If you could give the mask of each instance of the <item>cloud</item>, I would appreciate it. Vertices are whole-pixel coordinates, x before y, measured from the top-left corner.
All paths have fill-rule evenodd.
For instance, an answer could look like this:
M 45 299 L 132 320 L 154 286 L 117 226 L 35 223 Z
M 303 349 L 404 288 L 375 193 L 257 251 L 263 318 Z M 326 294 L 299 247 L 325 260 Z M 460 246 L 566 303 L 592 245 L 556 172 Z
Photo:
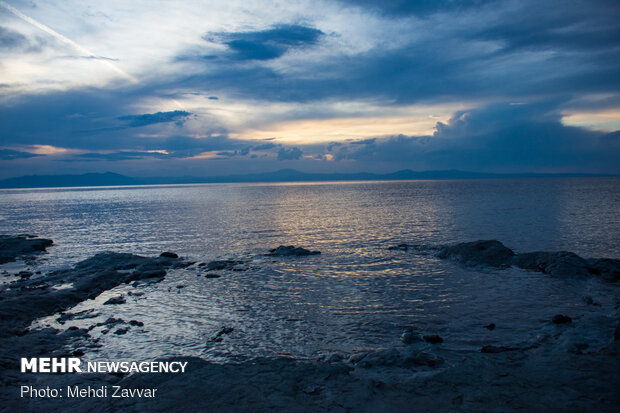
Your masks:
M 458 112 L 446 123 L 438 123 L 434 136 L 406 136 L 402 135 L 368 141 L 346 143 L 330 148 L 335 160 L 397 165 L 414 169 L 457 169 L 479 171 L 512 172 L 563 172 L 567 171 L 620 173 L 617 161 L 620 157 L 620 132 L 606 133 L 562 125 L 560 116 L 555 112 L 556 102 L 541 102 L 534 104 L 517 105 L 497 104 L 475 110 Z
M 172 122 L 181 120 L 191 115 L 189 112 L 176 110 L 176 111 L 163 112 L 159 112 L 151 114 L 132 115 L 122 116 L 118 118 L 119 120 L 126 121 L 128 126 L 133 127 L 140 127 L 158 123 Z
M 12 150 L 4 149 L 0 149 L 0 159 L 4 160 L 23 159 L 41 156 L 42 155 L 27 152 Z
M 278 152 L 277 159 L 280 160 L 299 160 L 303 152 L 297 147 L 288 148 L 282 147 Z
M 18 48 L 20 49 L 24 48 L 29 45 L 29 43 L 26 37 L 19 33 L 11 30 L 4 27 L 0 26 L 0 49 L 14 49 Z
M 291 25 L 279 24 L 270 29 L 258 31 L 219 33 L 205 36 L 206 40 L 224 43 L 233 53 L 232 58 L 239 60 L 270 60 L 280 57 L 292 48 L 297 48 L 312 45 L 316 43 L 323 32 L 314 28 L 298 25 Z

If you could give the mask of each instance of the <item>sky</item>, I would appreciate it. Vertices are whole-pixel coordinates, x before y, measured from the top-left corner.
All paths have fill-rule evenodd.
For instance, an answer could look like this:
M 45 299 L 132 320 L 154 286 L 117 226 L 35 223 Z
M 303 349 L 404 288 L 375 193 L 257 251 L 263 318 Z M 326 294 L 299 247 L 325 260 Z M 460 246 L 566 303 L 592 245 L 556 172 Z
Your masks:
M 109 171 L 132 176 L 215 176 L 266 172 L 291 168 L 307 172 L 393 172 L 399 170 L 458 170 L 504 173 L 620 173 L 620 3 L 616 0 L 341 0 L 257 1 L 253 0 L 169 1 L 0 0 L 0 178 L 37 174 L 72 174 Z

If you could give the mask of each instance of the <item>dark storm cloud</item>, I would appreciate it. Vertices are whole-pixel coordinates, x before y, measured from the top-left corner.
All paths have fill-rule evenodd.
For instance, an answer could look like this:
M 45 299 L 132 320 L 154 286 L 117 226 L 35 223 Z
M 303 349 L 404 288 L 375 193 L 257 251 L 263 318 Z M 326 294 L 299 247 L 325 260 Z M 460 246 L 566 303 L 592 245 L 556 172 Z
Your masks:
M 292 72 L 281 69 L 276 70 L 250 59 L 242 65 L 223 59 L 209 62 L 205 71 L 179 80 L 178 85 L 199 88 L 206 85 L 250 98 L 272 101 L 309 102 L 324 99 L 378 99 L 385 102 L 408 103 L 506 97 L 510 99 L 591 93 L 620 93 L 620 27 L 616 22 L 620 20 L 620 3 L 603 0 L 563 2 L 553 0 L 512 2 L 499 1 L 443 2 L 365 2 L 368 7 L 381 7 L 388 10 L 439 10 L 441 15 L 424 14 L 417 30 L 413 26 L 411 41 L 391 46 L 389 38 L 383 41 L 388 47 L 375 47 L 356 54 L 336 55 L 310 62 Z M 280 51 L 271 53 L 260 48 L 273 31 L 249 32 L 247 37 L 232 38 L 258 45 L 249 51 L 256 59 L 280 56 Z M 273 40 L 277 50 L 290 44 Z M 390 14 L 384 18 L 388 20 L 397 17 Z
M 335 160 L 369 161 L 403 165 L 418 165 L 426 169 L 441 169 L 490 170 L 509 172 L 522 171 L 554 171 L 577 170 L 585 172 L 595 171 L 618 172 L 617 161 L 620 157 L 620 133 L 605 133 L 563 125 L 554 110 L 557 102 L 546 102 L 530 105 L 515 105 L 505 104 L 493 105 L 473 111 L 457 113 L 448 123 L 438 123 L 434 136 L 415 137 L 402 135 L 381 139 L 362 145 L 358 141 L 331 148 Z
M 440 12 L 446 10 L 463 10 L 472 7 L 483 5 L 487 3 L 493 3 L 494 0 L 340 0 L 342 4 L 353 6 L 367 8 L 391 16 L 426 15 L 432 13 Z
M 232 58 L 239 60 L 268 60 L 278 58 L 292 48 L 306 46 L 315 44 L 323 33 L 319 30 L 312 28 L 299 25 L 278 25 L 270 29 L 259 31 L 220 33 L 205 36 L 206 40 L 224 43 L 233 53 Z
M 179 121 L 191 115 L 189 112 L 176 110 L 176 111 L 163 112 L 159 112 L 151 114 L 147 114 L 133 115 L 122 116 L 118 118 L 119 120 L 126 121 L 128 126 L 133 127 L 140 127 L 153 124 L 160 123 Z
M 0 149 L 0 159 L 4 160 L 23 159 L 41 156 L 41 155 L 20 151 L 4 149 Z
M 288 148 L 282 147 L 278 152 L 277 159 L 280 160 L 299 160 L 302 155 L 303 151 L 301 150 L 297 147 Z

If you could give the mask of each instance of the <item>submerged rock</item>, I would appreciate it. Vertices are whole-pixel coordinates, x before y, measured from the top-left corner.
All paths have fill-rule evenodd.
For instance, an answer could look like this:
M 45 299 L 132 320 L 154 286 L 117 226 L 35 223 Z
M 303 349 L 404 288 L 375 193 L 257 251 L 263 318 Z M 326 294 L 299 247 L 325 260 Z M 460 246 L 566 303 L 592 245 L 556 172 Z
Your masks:
M 388 250 L 394 250 L 407 251 L 409 248 L 408 244 L 406 244 L 402 243 L 404 244 L 399 244 L 395 246 L 392 246 L 388 247 Z
M 53 240 L 41 238 L 31 235 L 24 234 L 15 236 L 5 235 L 0 235 L 0 264 L 16 261 L 19 258 L 26 258 L 31 257 L 40 252 L 45 252 L 47 247 L 53 245 Z
M 275 256 L 301 256 L 316 255 L 320 254 L 320 251 L 312 251 L 301 247 L 289 246 L 285 246 L 281 245 L 275 249 L 271 249 L 268 255 Z
M 434 334 L 430 335 L 424 335 L 423 338 L 426 342 L 433 344 L 436 344 L 441 343 L 444 341 L 443 338 L 438 335 Z
M 212 261 L 207 264 L 206 265 L 208 271 L 219 270 L 237 270 L 241 269 L 237 266 L 245 263 L 243 261 L 235 260 L 215 260 L 217 261 Z
M 491 354 L 504 352 L 507 351 L 514 351 L 519 349 L 502 346 L 486 345 L 482 347 L 480 351 L 483 353 L 491 353 Z
M 561 314 L 557 314 L 553 316 L 552 321 L 555 324 L 563 324 L 570 323 L 572 322 L 572 318 L 568 316 Z
M 494 323 L 491 323 L 483 327 L 489 330 L 494 330 L 496 326 Z
M 587 276 L 595 273 L 586 260 L 573 253 L 564 251 L 556 252 L 548 252 L 540 251 L 520 254 L 513 259 L 513 264 L 518 267 L 529 270 L 541 272 L 545 274 L 565 276 Z
M 420 334 L 414 331 L 415 330 L 411 327 L 407 327 L 403 332 L 400 337 L 400 339 L 403 343 L 407 344 L 411 344 L 413 343 L 422 341 L 422 338 Z
M 481 240 L 477 241 L 462 243 L 450 246 L 445 246 L 439 249 L 437 256 L 442 259 L 449 258 L 468 266 L 473 266 L 486 265 L 494 267 L 506 267 L 510 266 L 512 257 L 516 256 L 512 250 L 506 247 L 500 242 L 496 240 Z

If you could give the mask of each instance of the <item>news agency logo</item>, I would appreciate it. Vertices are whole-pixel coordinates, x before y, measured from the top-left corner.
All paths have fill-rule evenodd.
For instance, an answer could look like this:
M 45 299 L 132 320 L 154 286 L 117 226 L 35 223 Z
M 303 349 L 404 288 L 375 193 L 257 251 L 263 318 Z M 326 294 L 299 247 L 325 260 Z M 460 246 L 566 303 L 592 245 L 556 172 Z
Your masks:
M 21 358 L 21 372 L 25 373 L 29 372 L 34 373 L 134 373 L 185 373 L 188 361 L 144 361 L 140 362 L 134 361 L 99 361 L 83 363 L 81 359 L 77 358 L 64 358 L 37 357 L 33 358 Z

